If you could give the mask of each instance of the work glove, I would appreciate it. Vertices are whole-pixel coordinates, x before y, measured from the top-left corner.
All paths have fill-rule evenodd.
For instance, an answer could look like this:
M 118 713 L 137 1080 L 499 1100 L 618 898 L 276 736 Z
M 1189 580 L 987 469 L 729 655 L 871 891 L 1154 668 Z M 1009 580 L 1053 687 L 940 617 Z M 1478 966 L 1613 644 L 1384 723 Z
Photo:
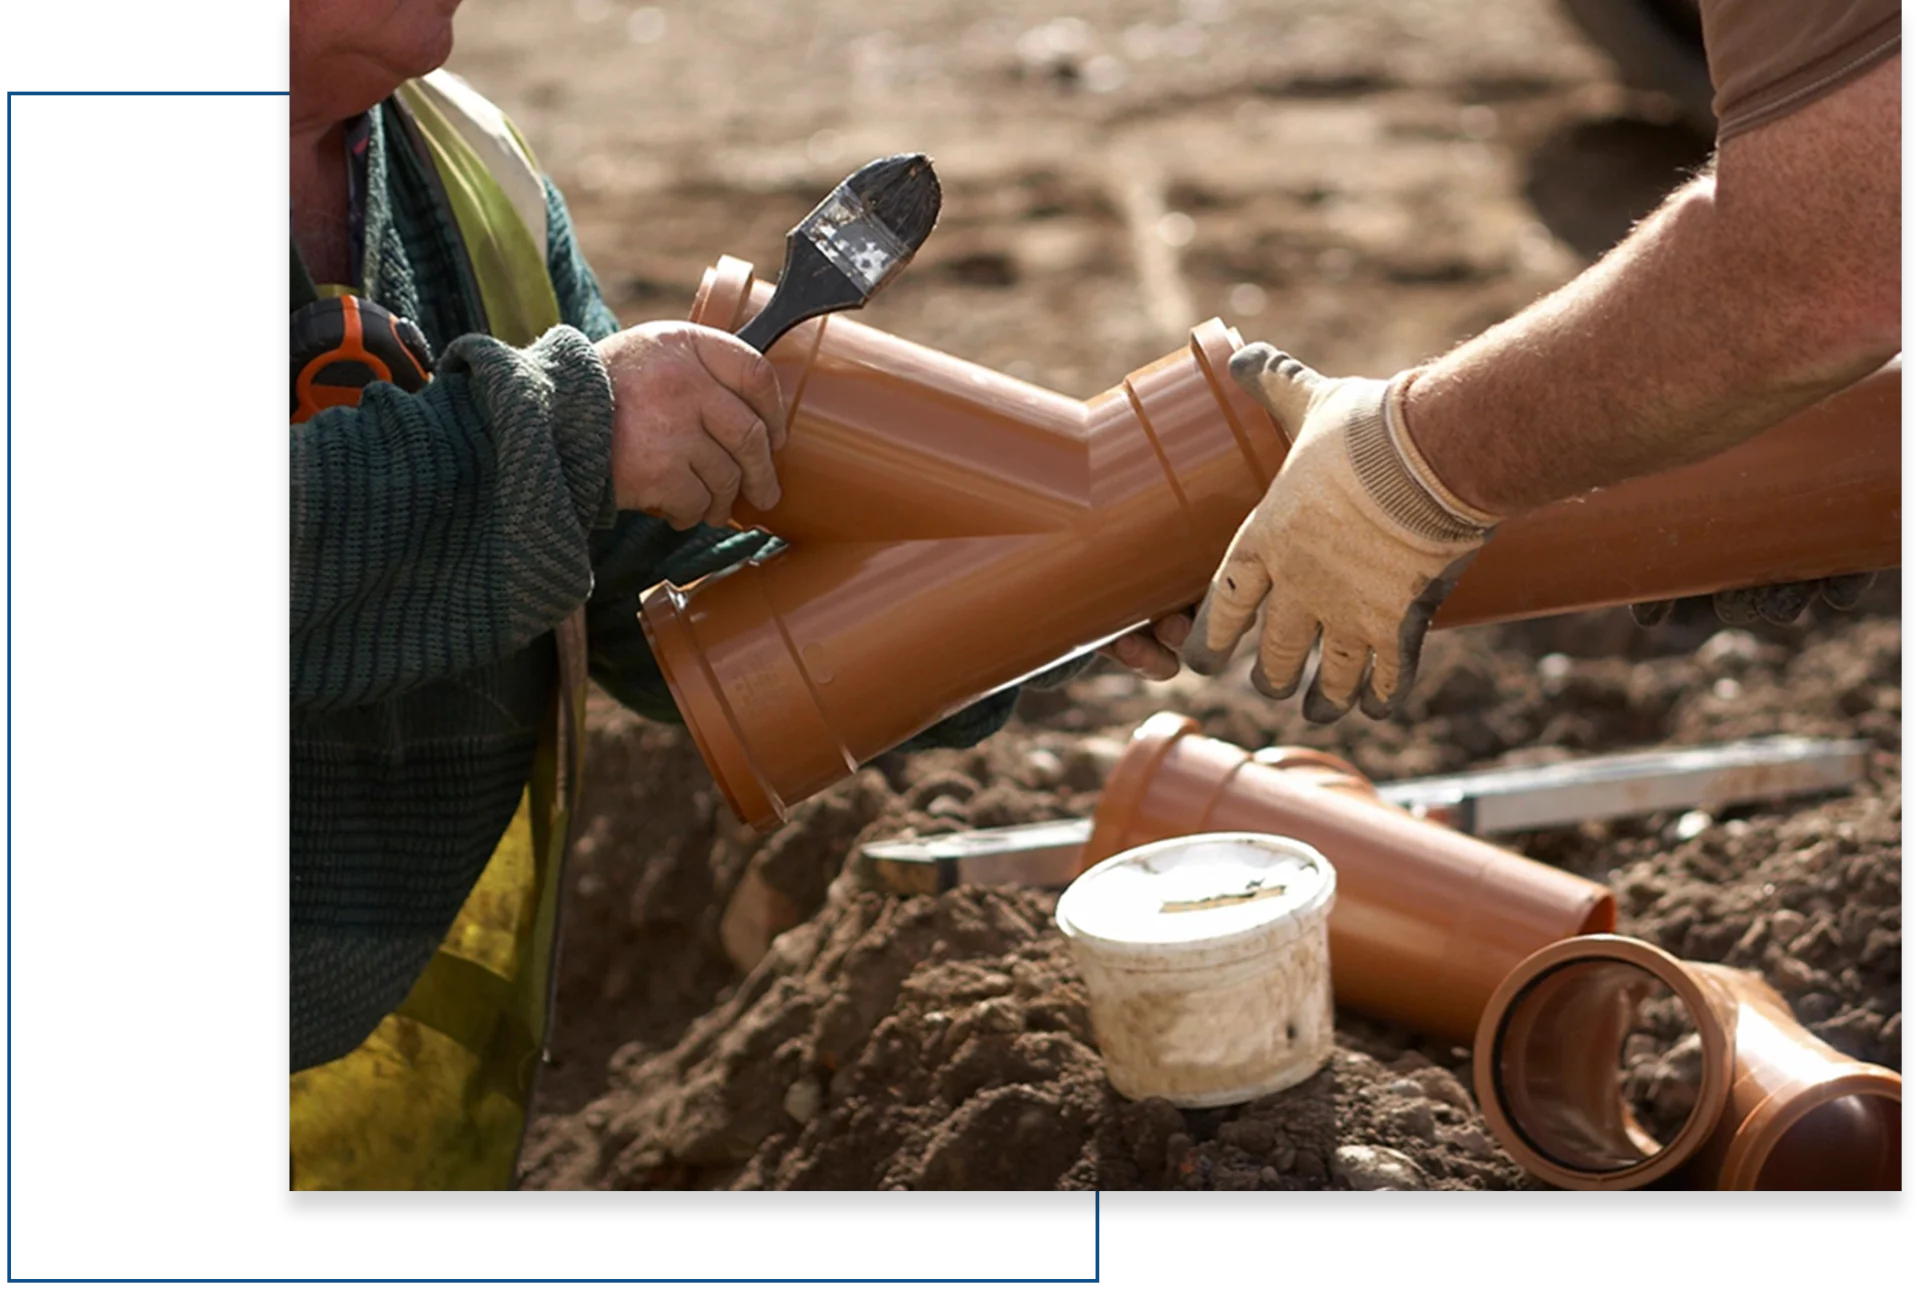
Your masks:
M 1293 445 L 1265 497 L 1240 527 L 1199 609 L 1181 656 L 1201 674 L 1217 673 L 1258 614 L 1260 619 L 1259 656 L 1251 677 L 1256 690 L 1279 700 L 1294 694 L 1316 637 L 1321 641 L 1321 662 L 1302 702 L 1302 714 L 1315 723 L 1335 721 L 1358 701 L 1367 716 L 1386 717 L 1412 684 L 1425 632 L 1434 612 L 1488 537 L 1497 517 L 1466 504 L 1442 484 L 1409 438 L 1402 409 L 1411 370 L 1389 381 L 1327 378 L 1268 344 L 1239 349 L 1230 362 L 1233 378 L 1265 406 Z
M 1782 626 L 1796 621 L 1816 599 L 1840 611 L 1855 609 L 1875 582 L 1876 574 L 1869 572 L 1717 592 L 1711 598 L 1714 610 L 1721 623 L 1741 627 L 1759 620 Z M 1637 625 L 1650 628 L 1666 620 L 1675 603 L 1672 599 L 1634 604 L 1630 610 Z

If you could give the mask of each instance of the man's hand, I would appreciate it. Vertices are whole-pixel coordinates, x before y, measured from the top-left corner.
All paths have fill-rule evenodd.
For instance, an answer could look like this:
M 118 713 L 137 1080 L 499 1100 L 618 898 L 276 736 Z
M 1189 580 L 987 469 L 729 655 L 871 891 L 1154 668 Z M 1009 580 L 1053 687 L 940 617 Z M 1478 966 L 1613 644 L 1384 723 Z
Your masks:
M 779 388 L 771 365 L 751 347 L 725 332 L 685 322 L 657 322 L 630 328 L 597 343 L 614 391 L 612 466 L 616 506 L 665 518 L 675 529 L 726 524 L 737 496 L 763 511 L 776 504 L 780 494 L 770 454 L 785 445 L 786 428 Z
M 1178 675 L 1181 664 L 1177 651 L 1189 636 L 1193 623 L 1192 612 L 1182 612 L 1158 619 L 1111 642 L 1099 650 L 1149 681 L 1167 681 Z
M 1270 345 L 1254 344 L 1235 353 L 1230 366 L 1234 379 L 1264 404 L 1293 444 L 1265 498 L 1241 526 L 1199 610 L 1181 655 L 1199 673 L 1217 673 L 1258 613 L 1261 620 L 1259 660 L 1251 675 L 1256 688 L 1273 699 L 1293 695 L 1317 635 L 1321 640 L 1321 663 L 1301 705 L 1309 721 L 1332 722 L 1359 701 L 1367 716 L 1386 717 L 1413 680 L 1423 636 L 1434 612 L 1486 538 L 1496 517 L 1465 504 L 1438 479 L 1410 438 L 1400 404 L 1412 372 L 1388 381 L 1326 378 Z

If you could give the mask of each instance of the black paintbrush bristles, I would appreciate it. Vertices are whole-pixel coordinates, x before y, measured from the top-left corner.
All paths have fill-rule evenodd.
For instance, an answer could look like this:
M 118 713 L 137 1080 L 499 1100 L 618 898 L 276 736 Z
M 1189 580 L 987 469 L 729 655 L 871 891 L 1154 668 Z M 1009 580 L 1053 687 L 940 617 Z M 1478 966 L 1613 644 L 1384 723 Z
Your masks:
M 942 191 L 928 156 L 907 152 L 869 162 L 845 180 L 789 233 L 787 259 L 775 291 L 765 308 L 735 334 L 763 353 L 798 322 L 826 313 L 860 308 L 913 257 L 936 226 Z
M 919 249 L 936 225 L 942 198 L 941 188 L 930 158 L 924 153 L 903 153 L 875 160 L 854 173 L 845 182 L 911 252 Z

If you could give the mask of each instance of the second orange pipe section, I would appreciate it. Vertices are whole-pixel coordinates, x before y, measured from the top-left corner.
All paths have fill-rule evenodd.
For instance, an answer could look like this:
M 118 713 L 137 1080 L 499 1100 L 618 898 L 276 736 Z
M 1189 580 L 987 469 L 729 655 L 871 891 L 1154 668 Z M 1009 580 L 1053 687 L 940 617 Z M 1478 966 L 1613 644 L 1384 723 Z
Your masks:
M 991 692 L 1146 621 L 1196 604 L 1240 523 L 1258 502 L 1285 455 L 1284 436 L 1226 372 L 1241 337 L 1216 318 L 1195 329 L 1189 344 L 1086 402 L 1070 399 L 835 315 L 799 326 L 769 352 L 789 411 L 789 440 L 777 459 L 783 500 L 766 514 L 737 507 L 736 522 L 764 528 L 790 544 L 776 555 L 683 589 L 662 584 L 643 597 L 642 620 L 681 713 L 736 815 L 762 829 L 875 756 Z M 1898 366 L 1711 462 L 1548 507 L 1502 526 L 1441 610 L 1439 625 L 1463 625 L 1898 565 Z M 692 319 L 731 332 L 772 294 L 746 263 L 726 257 L 706 274 Z
M 1305 749 L 1248 750 L 1200 735 L 1195 720 L 1160 712 L 1137 728 L 1097 802 L 1083 867 L 1145 843 L 1194 833 L 1246 831 L 1279 834 L 1311 845 L 1332 861 L 1340 883 L 1328 925 L 1334 996 L 1346 1007 L 1461 1043 L 1472 1041 L 1488 1001 L 1515 966 L 1543 947 L 1567 937 L 1613 930 L 1616 900 L 1605 887 L 1415 816 L 1380 799 L 1369 782 L 1336 756 Z

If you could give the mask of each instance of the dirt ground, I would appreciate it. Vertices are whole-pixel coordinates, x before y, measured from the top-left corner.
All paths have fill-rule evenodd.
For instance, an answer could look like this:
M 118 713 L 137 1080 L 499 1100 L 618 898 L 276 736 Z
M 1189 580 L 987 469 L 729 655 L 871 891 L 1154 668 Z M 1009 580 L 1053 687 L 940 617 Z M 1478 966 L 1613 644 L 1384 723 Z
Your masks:
M 881 897 L 839 877 L 855 843 L 881 835 L 1052 818 L 1088 810 L 1117 741 L 1150 712 L 1177 707 L 1222 739 L 1329 747 L 1378 780 L 1634 747 L 1781 732 L 1862 737 L 1876 745 L 1872 778 L 1849 796 L 1686 821 L 1664 816 L 1503 840 L 1528 854 L 1610 884 L 1621 900 L 1622 928 L 1682 955 L 1762 970 L 1812 1029 L 1844 1052 L 1900 1067 L 1899 596 L 1889 584 L 1853 616 L 1818 612 L 1796 627 L 1725 630 L 1696 606 L 1643 633 L 1622 612 L 1436 635 L 1404 717 L 1315 728 L 1233 676 L 1150 685 L 1104 664 L 1063 691 L 1029 693 L 1010 727 L 976 750 L 888 757 L 756 839 L 730 817 L 686 736 L 596 701 L 584 833 L 567 906 L 556 1033 L 524 1162 L 523 1187 L 1510 1188 L 1531 1185 L 1489 1135 L 1470 1094 L 1468 1053 L 1342 1011 L 1335 1060 L 1301 1087 L 1242 1107 L 1200 1113 L 1120 1098 L 1104 1081 L 1077 976 L 1042 893 L 967 888 L 939 897 Z M 1703 153 L 1661 100 L 1625 91 L 1547 0 L 1140 0 L 1058 7 L 1026 1 L 898 4 L 468 0 L 453 65 L 508 108 L 570 200 L 583 244 L 622 320 L 683 316 L 704 265 L 729 252 L 776 272 L 786 229 L 848 171 L 874 155 L 913 147 L 933 154 L 947 194 L 940 226 L 921 255 L 862 320 L 1080 397 L 1180 343 L 1188 326 L 1215 313 L 1332 371 L 1385 375 L 1510 314 L 1603 251 Z M 750 872 L 807 917 L 743 980 L 721 949 L 721 910 Z M 1663 1040 L 1651 1035 L 1629 1055 L 1636 1095 L 1659 1120 Z

